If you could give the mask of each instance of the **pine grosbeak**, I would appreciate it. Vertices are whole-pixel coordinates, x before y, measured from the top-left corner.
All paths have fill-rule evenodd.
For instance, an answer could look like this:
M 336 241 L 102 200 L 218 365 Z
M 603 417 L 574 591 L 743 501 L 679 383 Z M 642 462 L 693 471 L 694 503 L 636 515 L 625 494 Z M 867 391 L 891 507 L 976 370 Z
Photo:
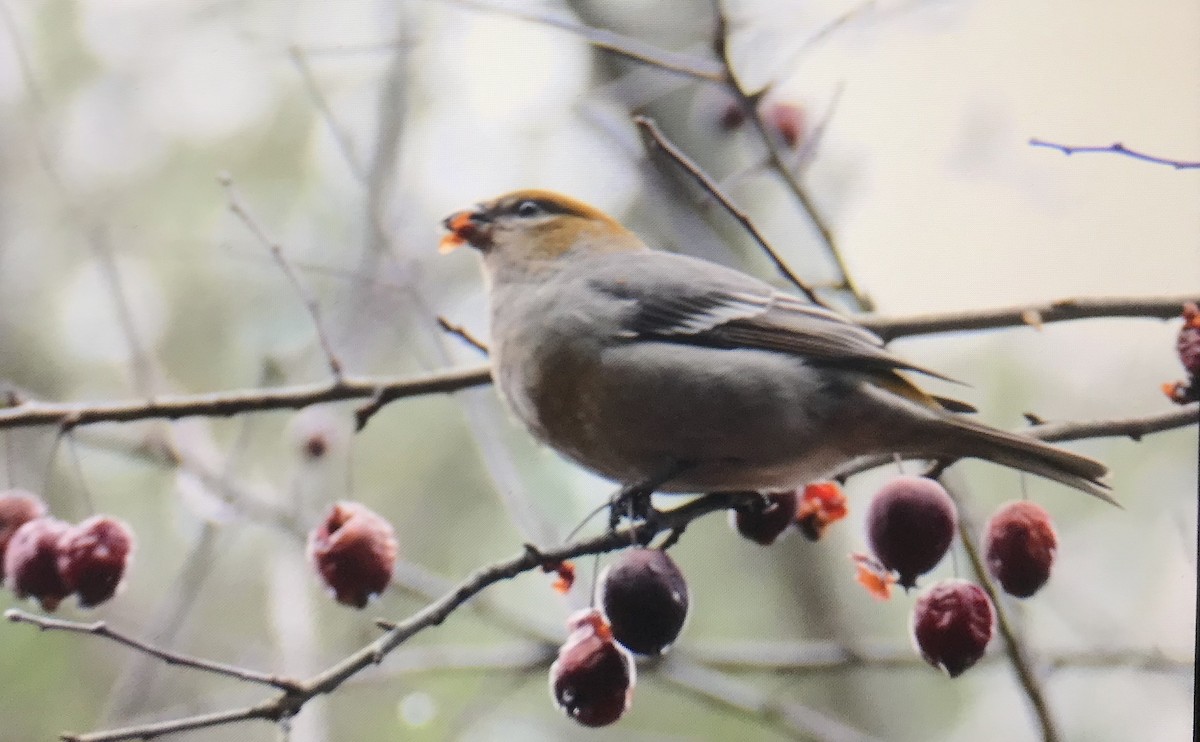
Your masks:
M 600 210 L 554 192 L 524 189 L 447 216 L 443 252 L 466 242 L 480 252 L 490 297 L 492 375 L 501 397 L 534 436 L 583 466 L 623 484 L 639 484 L 673 471 L 674 477 L 657 489 L 665 492 L 784 491 L 821 478 L 858 457 L 883 454 L 907 458 L 979 458 L 1055 480 L 1111 502 L 1102 463 L 1026 437 L 986 426 L 955 412 L 956 406 L 922 391 L 901 373 L 909 370 L 939 376 L 892 354 L 875 334 L 844 317 L 735 270 L 697 258 L 651 250 L 637 236 Z

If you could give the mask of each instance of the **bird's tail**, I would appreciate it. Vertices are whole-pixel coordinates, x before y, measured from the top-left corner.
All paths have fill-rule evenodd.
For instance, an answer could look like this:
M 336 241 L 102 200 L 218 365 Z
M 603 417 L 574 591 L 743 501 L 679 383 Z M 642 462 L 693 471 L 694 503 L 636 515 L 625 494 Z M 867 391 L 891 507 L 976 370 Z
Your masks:
M 958 456 L 978 458 L 1047 478 L 1087 493 L 1119 507 L 1119 503 L 1110 495 L 1110 488 L 1103 480 L 1109 469 L 1101 462 L 1057 447 L 1027 436 L 1001 430 L 953 414 L 942 414 L 943 422 L 950 424 L 951 438 L 949 443 L 950 453 Z

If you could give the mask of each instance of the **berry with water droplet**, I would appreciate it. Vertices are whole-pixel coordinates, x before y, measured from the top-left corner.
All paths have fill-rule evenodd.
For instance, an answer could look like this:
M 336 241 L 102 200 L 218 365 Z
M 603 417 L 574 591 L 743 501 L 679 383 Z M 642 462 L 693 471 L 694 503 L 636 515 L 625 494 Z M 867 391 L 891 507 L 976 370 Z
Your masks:
M 571 632 L 550 669 L 549 678 L 551 694 L 555 702 L 569 717 L 586 726 L 597 727 L 611 724 L 621 717 L 630 706 L 636 677 L 635 666 L 629 651 L 615 641 L 610 628 L 597 609 L 581 610 L 568 620 L 568 628 Z
M 689 603 L 688 591 L 685 579 L 673 560 L 662 549 L 632 548 L 622 553 L 616 562 L 605 569 L 599 580 L 599 602 L 618 642 L 639 655 L 656 655 L 665 652 L 678 636 L 687 618 Z

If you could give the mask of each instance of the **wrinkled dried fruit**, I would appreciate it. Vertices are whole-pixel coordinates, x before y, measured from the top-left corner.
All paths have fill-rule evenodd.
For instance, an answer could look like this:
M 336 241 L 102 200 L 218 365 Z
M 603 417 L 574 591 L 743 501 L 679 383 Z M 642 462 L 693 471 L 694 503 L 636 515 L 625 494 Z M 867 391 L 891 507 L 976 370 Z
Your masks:
M 54 611 L 62 600 L 72 593 L 64 581 L 57 567 L 58 540 L 71 527 L 67 523 L 51 517 L 42 517 L 28 521 L 16 530 L 9 542 L 5 555 L 4 568 L 7 583 L 18 598 L 35 597 L 46 611 Z
M 995 615 L 991 602 L 982 587 L 961 579 L 948 579 L 927 588 L 916 599 L 911 620 L 911 629 L 914 642 L 921 656 L 934 667 L 940 667 L 952 677 L 957 677 L 982 657 L 993 633 Z
M 911 476 L 898 476 L 887 483 L 873 498 L 867 514 L 867 535 L 870 546 L 882 564 L 898 573 L 900 586 L 912 588 L 918 576 L 932 570 L 946 553 L 952 541 L 957 524 L 957 512 L 952 500 L 940 484 L 930 478 Z
M 795 491 L 766 494 L 730 510 L 730 523 L 740 535 L 762 545 L 769 545 L 795 521 L 798 498 Z
M 1194 303 L 1189 303 L 1184 306 L 1183 313 L 1184 322 L 1177 337 L 1177 350 L 1181 363 L 1193 379 L 1200 375 L 1200 308 Z
M 369 599 L 381 593 L 389 584 L 396 562 L 398 547 L 392 526 L 383 518 L 359 503 L 342 501 L 334 504 L 324 519 L 309 535 L 308 546 L 309 555 L 320 576 L 333 592 L 338 602 L 359 608 L 365 607 Z
M 130 528 L 122 522 L 107 516 L 93 516 L 64 532 L 57 543 L 57 565 L 59 573 L 69 590 L 77 594 L 80 607 L 92 607 L 109 599 L 115 594 L 123 578 L 134 544 L 134 537 Z
M 1031 596 L 1043 586 L 1049 577 L 1057 547 L 1057 537 L 1048 513 L 1037 504 L 1027 501 L 1016 501 L 1002 506 L 988 521 L 984 534 L 986 563 L 989 571 L 1009 594 L 1022 598 Z
M 15 488 L 0 492 L 0 565 L 3 565 L 4 555 L 9 541 L 18 528 L 31 520 L 46 515 L 47 508 L 44 502 L 33 493 L 20 489 Z M 4 581 L 0 575 L 0 582 Z
M 568 628 L 571 632 L 550 669 L 549 680 L 552 699 L 569 717 L 586 726 L 597 727 L 616 722 L 630 706 L 636 677 L 635 666 L 629 652 L 615 641 L 609 627 L 596 609 L 586 609 L 573 615 L 568 621 Z
M 685 579 L 673 560 L 660 549 L 632 548 L 622 553 L 616 562 L 605 569 L 599 580 L 599 602 L 618 642 L 639 655 L 656 655 L 665 652 L 678 636 L 687 618 L 689 603 L 688 591 Z
M 802 497 L 797 508 L 796 526 L 809 541 L 816 541 L 820 539 L 829 525 L 846 517 L 849 513 L 846 496 L 837 482 L 827 481 L 812 483 L 805 486 Z

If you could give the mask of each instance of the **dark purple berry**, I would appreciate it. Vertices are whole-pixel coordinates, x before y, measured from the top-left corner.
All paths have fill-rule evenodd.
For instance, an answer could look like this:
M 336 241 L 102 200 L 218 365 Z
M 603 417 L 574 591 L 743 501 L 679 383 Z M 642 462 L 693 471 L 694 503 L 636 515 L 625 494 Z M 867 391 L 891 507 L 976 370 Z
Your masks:
M 599 601 L 616 640 L 636 654 L 655 655 L 665 652 L 678 636 L 687 618 L 689 600 L 686 582 L 675 562 L 660 549 L 633 548 L 622 553 L 616 562 L 605 569 L 599 581 Z
M 946 553 L 952 541 L 957 524 L 957 513 L 953 501 L 939 483 L 929 478 L 910 476 L 898 476 L 886 484 L 873 498 L 867 514 L 867 537 L 873 552 L 884 566 L 897 572 L 899 584 L 907 589 L 913 587 L 918 576 L 932 570 Z
M 762 545 L 770 545 L 795 521 L 799 499 L 795 491 L 766 494 L 730 511 L 732 525 L 741 536 Z

